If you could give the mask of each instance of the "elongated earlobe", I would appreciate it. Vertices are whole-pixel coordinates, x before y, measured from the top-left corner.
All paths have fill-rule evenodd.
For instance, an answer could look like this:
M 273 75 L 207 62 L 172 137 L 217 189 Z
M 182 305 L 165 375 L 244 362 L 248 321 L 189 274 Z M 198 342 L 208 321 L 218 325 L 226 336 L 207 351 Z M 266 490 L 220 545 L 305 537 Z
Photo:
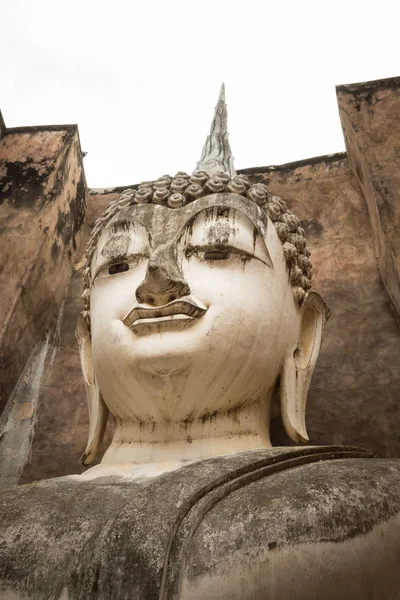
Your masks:
M 89 416 L 89 429 L 88 440 L 86 448 L 80 459 L 82 466 L 89 466 L 95 459 L 101 445 L 104 435 L 106 427 L 108 415 L 108 409 L 103 400 L 97 383 L 93 367 L 92 352 L 92 346 L 90 332 L 82 314 L 78 318 L 77 326 L 75 331 L 78 342 L 81 365 L 85 384 Z
M 304 443 L 309 440 L 306 429 L 305 418 L 307 396 L 311 380 L 322 343 L 324 328 L 329 315 L 329 311 L 322 297 L 316 292 L 310 290 L 302 308 L 299 342 L 295 352 L 284 361 L 280 381 L 280 390 L 281 412 L 285 429 L 290 438 L 297 443 Z

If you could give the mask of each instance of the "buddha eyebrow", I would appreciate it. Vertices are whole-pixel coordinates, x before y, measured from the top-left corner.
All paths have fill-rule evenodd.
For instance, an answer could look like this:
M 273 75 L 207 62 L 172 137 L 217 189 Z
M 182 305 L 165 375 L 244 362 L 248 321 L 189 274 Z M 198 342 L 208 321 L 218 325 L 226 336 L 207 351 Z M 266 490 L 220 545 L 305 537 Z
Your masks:
M 185 225 L 190 234 L 192 232 L 197 220 L 201 214 L 205 214 L 206 226 L 208 230 L 209 238 L 214 237 L 219 237 L 224 236 L 225 239 L 221 240 L 222 243 L 228 243 L 232 234 L 235 234 L 235 228 L 229 224 L 229 216 L 232 212 L 234 217 L 241 215 L 248 221 L 253 230 L 253 241 L 254 249 L 259 236 L 262 240 L 266 249 L 267 247 L 263 234 L 258 224 L 247 214 L 245 212 L 229 206 L 217 206 L 217 213 L 214 208 L 207 208 L 194 215 Z
M 122 219 L 112 223 L 109 225 L 108 230 L 112 233 L 117 233 L 127 231 L 131 228 L 133 224 L 132 221 L 128 221 L 127 219 Z
M 118 234 L 114 237 L 109 237 L 105 242 L 101 250 L 100 255 L 106 258 L 122 257 L 127 255 L 130 243 L 130 239 L 126 229 L 120 230 L 114 233 Z

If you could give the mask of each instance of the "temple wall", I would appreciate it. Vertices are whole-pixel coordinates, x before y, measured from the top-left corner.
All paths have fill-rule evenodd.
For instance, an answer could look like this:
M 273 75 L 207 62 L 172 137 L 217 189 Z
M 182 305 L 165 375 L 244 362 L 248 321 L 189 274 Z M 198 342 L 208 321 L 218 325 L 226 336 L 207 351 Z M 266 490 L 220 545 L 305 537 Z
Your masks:
M 86 186 L 82 167 L 78 133 L 76 127 L 49 130 L 37 128 L 9 129 L 0 144 L 1 193 L 0 198 L 0 242 L 2 255 L 0 277 L 0 287 L 2 291 L 0 298 L 0 409 L 4 406 L 28 357 L 37 343 L 42 340 L 46 329 L 57 314 L 68 284 L 80 239 L 79 232 L 84 217 Z
M 1 255 L 0 278 L 0 410 L 5 406 L 20 376 L 24 373 L 25 387 L 29 388 L 28 382 L 30 370 L 35 361 L 49 329 L 54 322 L 67 289 L 80 240 L 80 229 L 84 218 L 86 189 L 78 134 L 76 126 L 65 127 L 8 129 L 0 143 L 0 239 Z M 34 410 L 31 405 L 32 399 L 20 385 L 19 410 L 7 408 L 7 421 L 0 424 L 3 447 L 11 431 L 15 437 L 12 452 L 16 455 L 21 454 L 19 428 L 31 431 L 36 419 Z
M 379 267 L 384 284 L 399 313 L 400 311 L 400 173 L 399 167 L 400 151 L 400 77 L 362 84 L 338 86 L 337 91 L 339 108 L 342 126 L 351 166 L 362 190 L 369 210 Z
M 400 441 L 398 433 L 400 375 L 399 280 L 399 181 L 398 158 L 400 151 L 399 99 L 400 81 L 396 79 L 379 85 L 363 84 L 338 88 L 338 99 L 348 153 L 307 160 L 279 167 L 266 167 L 243 170 L 252 180 L 266 182 L 271 193 L 282 196 L 302 222 L 311 249 L 314 268 L 313 287 L 323 295 L 331 311 L 323 346 L 310 389 L 307 414 L 307 426 L 311 444 L 347 444 L 364 446 L 383 456 L 400 456 Z M 74 332 L 76 320 L 81 309 L 83 243 L 87 241 L 93 222 L 124 188 L 89 192 L 85 220 L 83 196 L 78 193 L 79 155 L 76 136 L 67 141 L 68 132 L 54 131 L 39 143 L 37 148 L 47 148 L 42 157 L 33 147 L 26 166 L 32 164 L 37 173 L 22 180 L 10 173 L 9 178 L 17 192 L 0 206 L 1 227 L 11 228 L 0 234 L 8 272 L 0 275 L 7 278 L 7 295 L 0 299 L 0 319 L 14 306 L 15 330 L 2 360 L 11 377 L 1 379 L 9 394 L 37 343 L 45 339 L 45 330 L 62 306 L 56 325 L 48 339 L 51 349 L 46 354 L 36 400 L 34 435 L 20 482 L 80 472 L 78 460 L 86 445 L 87 419 L 85 396 Z M 278 418 L 272 425 L 274 444 L 289 444 Z M 54 161 L 38 186 L 41 165 L 46 168 L 47 160 L 37 161 L 52 156 Z M 25 141 L 12 160 L 23 163 Z M 50 195 L 60 177 L 64 182 L 57 195 Z M 25 273 L 29 273 L 23 294 L 18 287 Z M 12 133 L 9 129 L 0 144 L 0 159 L 4 143 Z M 62 236 L 66 222 L 71 234 Z M 31 350 L 21 350 L 22 340 Z M 51 251 L 56 240 L 58 250 Z M 9 368 L 7 360 L 15 361 Z

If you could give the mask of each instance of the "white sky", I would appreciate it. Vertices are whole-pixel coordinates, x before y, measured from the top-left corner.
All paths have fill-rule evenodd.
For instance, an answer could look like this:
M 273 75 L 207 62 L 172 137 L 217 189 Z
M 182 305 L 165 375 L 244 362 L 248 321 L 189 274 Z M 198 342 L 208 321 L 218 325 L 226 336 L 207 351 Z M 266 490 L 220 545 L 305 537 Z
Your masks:
M 78 123 L 83 150 L 88 152 L 84 162 L 89 187 L 108 187 L 131 184 L 181 170 L 193 171 L 208 132 L 221 81 L 225 81 L 229 118 L 230 141 L 237 168 L 277 164 L 344 150 L 335 94 L 335 85 L 395 76 L 399 74 L 399 4 L 394 0 L 377 2 L 353 0 L 330 2 L 318 1 L 204 0 L 200 3 L 189 0 L 0 0 L 0 104 L 7 126 Z

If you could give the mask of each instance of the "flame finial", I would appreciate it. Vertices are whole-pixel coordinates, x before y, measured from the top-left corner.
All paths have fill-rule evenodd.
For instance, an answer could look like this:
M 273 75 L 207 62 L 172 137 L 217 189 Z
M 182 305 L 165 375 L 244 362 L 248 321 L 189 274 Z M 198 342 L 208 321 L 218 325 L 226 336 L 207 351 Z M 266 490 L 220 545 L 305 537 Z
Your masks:
M 225 102 L 225 86 L 222 82 L 219 98 L 216 107 L 209 134 L 203 148 L 201 157 L 196 166 L 196 170 L 205 171 L 208 175 L 213 175 L 219 172 L 225 173 L 232 178 L 236 175 L 231 148 L 229 143 L 227 127 L 227 106 Z

